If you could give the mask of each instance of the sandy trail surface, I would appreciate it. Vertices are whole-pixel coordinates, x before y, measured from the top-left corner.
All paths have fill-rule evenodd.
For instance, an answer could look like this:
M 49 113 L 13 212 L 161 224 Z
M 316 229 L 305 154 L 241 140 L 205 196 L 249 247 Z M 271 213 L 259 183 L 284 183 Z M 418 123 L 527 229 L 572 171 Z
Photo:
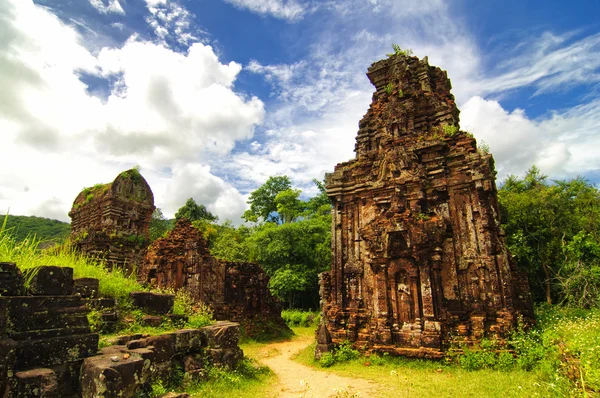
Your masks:
M 261 349 L 261 363 L 270 367 L 279 378 L 278 393 L 277 397 L 288 398 L 286 397 L 319 398 L 337 397 L 376 397 L 377 384 L 363 379 L 341 377 L 326 371 L 318 370 L 305 366 L 294 361 L 290 358 L 311 343 L 312 337 L 304 336 L 291 341 L 272 343 Z

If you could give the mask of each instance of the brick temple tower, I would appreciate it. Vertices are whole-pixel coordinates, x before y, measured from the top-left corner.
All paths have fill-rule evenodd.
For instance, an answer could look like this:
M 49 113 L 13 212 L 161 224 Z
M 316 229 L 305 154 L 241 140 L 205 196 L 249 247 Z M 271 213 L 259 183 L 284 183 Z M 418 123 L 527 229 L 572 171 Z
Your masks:
M 518 314 L 531 315 L 532 305 L 526 278 L 518 272 L 506 248 L 500 225 L 493 155 L 478 149 L 473 135 L 459 130 L 459 114 L 446 72 L 429 65 L 427 60 L 399 53 L 373 64 L 366 74 L 376 88 L 370 108 L 360 122 L 355 146 L 356 158 L 336 166 L 335 171 L 326 177 L 327 192 L 333 204 L 332 241 L 332 269 L 321 275 L 322 322 L 317 333 L 316 356 L 347 339 L 360 349 L 421 357 L 440 357 L 450 334 L 473 343 L 485 335 L 501 335 L 512 327 Z

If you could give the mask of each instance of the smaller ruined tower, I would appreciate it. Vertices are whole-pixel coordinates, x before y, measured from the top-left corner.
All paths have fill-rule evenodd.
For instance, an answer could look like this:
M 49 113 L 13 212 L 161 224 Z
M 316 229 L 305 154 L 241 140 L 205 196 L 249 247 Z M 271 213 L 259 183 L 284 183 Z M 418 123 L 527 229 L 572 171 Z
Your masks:
M 332 241 L 332 269 L 321 275 L 322 322 L 319 329 L 316 355 L 345 340 L 350 340 L 357 348 L 420 357 L 440 357 L 450 335 L 474 342 L 486 335 L 501 335 L 512 326 L 518 313 L 531 314 L 531 301 L 526 278 L 518 272 L 507 250 L 500 227 L 493 156 L 479 149 L 473 136 L 459 129 L 459 115 L 446 71 L 429 65 L 428 60 L 398 53 L 372 65 L 366 74 L 376 89 L 369 109 L 360 122 L 355 147 L 356 159 L 336 165 L 335 171 L 326 177 L 327 192 L 333 204 Z
M 76 198 L 69 214 L 71 218 L 71 239 L 77 249 L 88 255 L 104 259 L 109 267 L 118 266 L 130 272 L 142 263 L 149 240 L 149 227 L 152 215 L 155 208 L 153 194 L 148 184 L 137 169 L 130 169 L 119 174 L 112 183 L 95 185 L 89 188 L 85 188 Z
M 174 229 L 152 243 L 148 249 L 143 265 L 138 269 L 138 281 L 154 288 L 171 289 L 185 289 L 195 301 L 201 302 L 210 306 L 216 319 L 239 322 L 247 336 L 257 336 L 266 332 L 275 335 L 289 330 L 281 316 L 281 306 L 278 300 L 272 296 L 268 288 L 269 278 L 261 267 L 255 263 L 223 261 L 212 256 L 209 251 L 208 244 L 201 231 L 191 225 L 189 220 L 182 218 L 176 222 Z

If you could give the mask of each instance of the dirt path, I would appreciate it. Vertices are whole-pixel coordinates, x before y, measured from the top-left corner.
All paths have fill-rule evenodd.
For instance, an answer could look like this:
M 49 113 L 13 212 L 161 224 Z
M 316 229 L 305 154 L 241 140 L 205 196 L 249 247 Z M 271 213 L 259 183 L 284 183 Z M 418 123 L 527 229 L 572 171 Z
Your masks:
M 291 357 L 311 343 L 312 337 L 304 336 L 291 341 L 274 343 L 270 344 L 263 348 L 260 362 L 270 367 L 279 378 L 278 397 L 285 398 L 289 397 L 320 398 L 335 397 L 338 391 L 340 397 L 354 397 L 353 393 L 359 393 L 360 398 L 372 397 L 377 387 L 376 383 L 361 379 L 352 379 L 335 375 L 326 371 L 316 370 L 293 361 Z

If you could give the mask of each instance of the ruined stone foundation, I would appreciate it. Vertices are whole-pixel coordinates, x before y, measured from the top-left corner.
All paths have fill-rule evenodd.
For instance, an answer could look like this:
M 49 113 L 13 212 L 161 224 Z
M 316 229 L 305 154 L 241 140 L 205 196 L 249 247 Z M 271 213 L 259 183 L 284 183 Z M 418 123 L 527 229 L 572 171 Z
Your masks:
M 317 333 L 318 344 L 316 356 L 347 339 L 358 349 L 421 357 L 441 357 L 450 336 L 474 343 L 486 335 L 501 337 L 514 323 L 519 313 L 529 317 L 533 311 L 526 277 L 518 272 L 506 248 L 500 225 L 493 157 L 477 148 L 475 138 L 459 129 L 459 115 L 446 72 L 415 57 L 394 55 L 371 65 L 367 75 L 376 88 L 370 108 L 360 122 L 355 148 L 356 159 L 336 165 L 335 171 L 326 177 L 328 195 L 333 202 L 332 249 L 332 270 L 321 275 L 322 322 Z
M 231 320 L 240 323 L 247 335 L 258 335 L 264 332 L 275 333 L 288 329 L 281 317 L 281 305 L 271 294 L 268 288 L 269 278 L 259 265 L 253 263 L 229 262 L 217 259 L 210 254 L 208 245 L 201 232 L 186 219 L 180 219 L 173 230 L 164 237 L 156 240 L 148 249 L 144 264 L 140 268 L 138 274 L 139 281 L 155 288 L 170 289 L 186 289 L 194 300 L 208 304 L 214 312 L 215 318 L 219 320 Z
M 90 256 L 105 259 L 109 268 L 116 266 L 130 272 L 137 268 L 144 259 L 146 248 L 149 242 L 149 227 L 152 215 L 155 208 L 153 194 L 148 184 L 136 169 L 132 169 L 120 173 L 112 183 L 96 185 L 85 189 L 77 196 L 69 213 L 71 220 L 71 239 L 77 249 Z

